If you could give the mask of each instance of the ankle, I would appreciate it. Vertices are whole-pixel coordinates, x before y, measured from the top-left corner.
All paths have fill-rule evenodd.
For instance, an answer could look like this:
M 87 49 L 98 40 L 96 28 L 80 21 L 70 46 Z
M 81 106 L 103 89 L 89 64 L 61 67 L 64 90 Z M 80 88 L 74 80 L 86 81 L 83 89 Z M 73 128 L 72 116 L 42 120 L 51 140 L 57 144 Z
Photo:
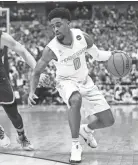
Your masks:
M 18 129 L 17 132 L 18 136 L 25 136 L 25 134 L 24 130 L 19 131 Z
M 85 128 L 86 132 L 92 132 L 93 131 L 88 124 L 84 126 L 86 127 Z
M 76 145 L 79 144 L 79 138 L 72 138 L 72 145 Z

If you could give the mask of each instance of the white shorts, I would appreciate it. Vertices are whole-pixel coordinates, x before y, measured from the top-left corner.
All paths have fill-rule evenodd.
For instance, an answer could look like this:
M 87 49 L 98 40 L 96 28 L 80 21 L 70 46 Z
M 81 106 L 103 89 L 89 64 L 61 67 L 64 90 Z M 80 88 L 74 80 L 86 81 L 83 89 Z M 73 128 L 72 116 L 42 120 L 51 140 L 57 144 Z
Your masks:
M 78 91 L 79 91 L 82 97 L 82 102 L 81 115 L 85 118 L 96 113 L 104 111 L 111 108 L 107 102 L 104 97 L 98 89 L 96 85 L 95 86 L 91 78 L 90 79 L 89 75 L 85 83 L 79 83 L 72 80 L 61 80 L 57 82 L 57 86 L 56 87 L 60 95 L 65 103 L 67 104 L 68 108 L 70 108 L 69 101 L 69 99 L 73 92 Z

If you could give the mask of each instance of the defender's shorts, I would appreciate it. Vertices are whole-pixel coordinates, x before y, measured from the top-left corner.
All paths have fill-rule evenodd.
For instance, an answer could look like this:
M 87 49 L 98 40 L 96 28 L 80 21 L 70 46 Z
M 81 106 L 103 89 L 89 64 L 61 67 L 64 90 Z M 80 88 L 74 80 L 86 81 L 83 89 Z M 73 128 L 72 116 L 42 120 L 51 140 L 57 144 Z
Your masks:
M 57 82 L 57 86 L 56 87 L 60 95 L 63 99 L 63 101 L 67 104 L 68 108 L 70 108 L 69 101 L 69 99 L 73 92 L 77 91 L 80 92 L 80 93 L 82 97 L 82 103 L 81 114 L 86 117 L 85 118 L 96 113 L 110 109 L 110 107 L 108 103 L 107 102 L 104 97 L 98 89 L 96 85 L 94 85 L 92 80 L 88 75 L 86 82 L 84 83 L 79 83 L 72 80 L 61 80 Z

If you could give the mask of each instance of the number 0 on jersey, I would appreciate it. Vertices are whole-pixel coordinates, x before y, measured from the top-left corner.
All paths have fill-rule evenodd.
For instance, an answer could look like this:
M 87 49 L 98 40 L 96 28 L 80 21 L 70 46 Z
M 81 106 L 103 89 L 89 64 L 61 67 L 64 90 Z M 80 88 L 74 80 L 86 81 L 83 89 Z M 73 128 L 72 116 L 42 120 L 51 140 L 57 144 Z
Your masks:
M 80 58 L 78 57 L 73 60 L 75 70 L 78 70 L 81 66 Z

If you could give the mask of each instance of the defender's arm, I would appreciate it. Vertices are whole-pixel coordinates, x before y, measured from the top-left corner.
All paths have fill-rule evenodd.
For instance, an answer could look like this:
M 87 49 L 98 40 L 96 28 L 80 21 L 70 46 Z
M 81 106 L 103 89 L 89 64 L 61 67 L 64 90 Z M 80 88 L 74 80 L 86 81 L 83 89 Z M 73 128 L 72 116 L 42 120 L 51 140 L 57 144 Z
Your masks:
M 29 66 L 33 69 L 35 68 L 36 64 L 36 62 L 34 58 L 25 48 L 25 47 L 15 40 L 14 40 L 12 36 L 11 37 L 8 33 L 4 33 L 3 31 L 1 38 L 2 43 L 1 47 L 2 47 L 6 46 L 14 51 L 19 55 L 23 57 L 23 58 Z

